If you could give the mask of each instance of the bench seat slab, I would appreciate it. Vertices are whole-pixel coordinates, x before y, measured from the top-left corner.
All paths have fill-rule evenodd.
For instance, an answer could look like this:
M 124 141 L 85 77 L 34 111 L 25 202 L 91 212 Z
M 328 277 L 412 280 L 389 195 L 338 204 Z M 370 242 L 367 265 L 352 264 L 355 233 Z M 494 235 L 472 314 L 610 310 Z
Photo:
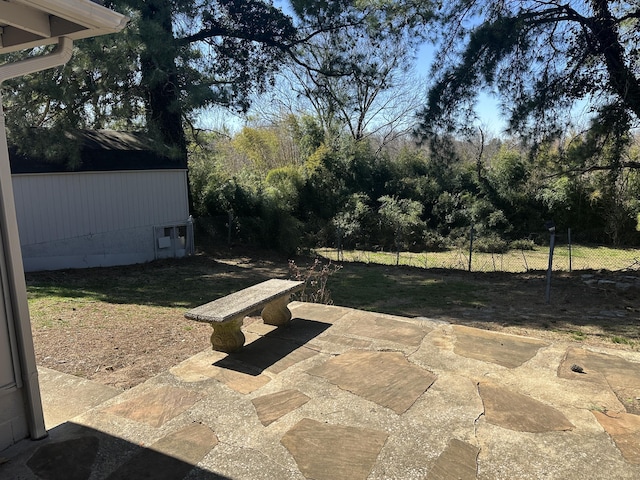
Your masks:
M 239 315 L 246 315 L 262 307 L 266 304 L 283 296 L 289 295 L 294 292 L 301 290 L 306 282 L 300 281 L 296 281 L 273 279 L 244 289 L 195 308 L 185 314 L 186 318 L 197 321 L 211 323 L 220 323 L 225 322 Z
M 262 308 L 262 316 L 264 323 L 276 326 L 281 326 L 287 324 L 292 316 L 288 306 L 291 294 L 302 289 L 305 282 L 299 281 L 272 279 L 231 294 L 195 308 L 185 314 L 186 318 L 201 322 L 210 323 L 214 331 L 211 337 L 212 348 L 217 351 L 232 352 L 240 350 L 244 344 L 245 338 L 241 328 L 244 317 L 252 312 Z

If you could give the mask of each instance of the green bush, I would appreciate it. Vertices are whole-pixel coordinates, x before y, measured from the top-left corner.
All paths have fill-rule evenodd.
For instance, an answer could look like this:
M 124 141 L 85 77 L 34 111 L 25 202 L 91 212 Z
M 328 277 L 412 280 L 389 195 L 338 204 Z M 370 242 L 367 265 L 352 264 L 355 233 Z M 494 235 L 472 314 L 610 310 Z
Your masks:
M 509 249 L 509 245 L 507 241 L 495 234 L 492 234 L 487 236 L 481 237 L 474 240 L 473 247 L 474 251 L 485 253 L 506 253 Z
M 445 237 L 434 231 L 424 231 L 423 237 L 424 247 L 426 251 L 433 252 L 445 251 L 447 248 L 447 241 Z
M 517 250 L 525 250 L 529 251 L 534 250 L 536 245 L 534 241 L 530 239 L 520 239 L 512 241 L 509 245 L 510 249 Z

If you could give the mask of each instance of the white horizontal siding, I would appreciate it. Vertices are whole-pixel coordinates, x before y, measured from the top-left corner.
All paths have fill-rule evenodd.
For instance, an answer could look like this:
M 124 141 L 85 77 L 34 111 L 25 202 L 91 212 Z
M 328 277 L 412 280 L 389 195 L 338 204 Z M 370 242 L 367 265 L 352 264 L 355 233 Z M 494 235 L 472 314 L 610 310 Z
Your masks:
M 84 237 L 148 226 L 177 223 L 184 223 L 188 215 L 188 201 L 186 171 L 176 170 L 153 170 L 147 171 L 89 172 L 46 174 L 13 174 L 13 184 L 21 245 L 26 246 Z

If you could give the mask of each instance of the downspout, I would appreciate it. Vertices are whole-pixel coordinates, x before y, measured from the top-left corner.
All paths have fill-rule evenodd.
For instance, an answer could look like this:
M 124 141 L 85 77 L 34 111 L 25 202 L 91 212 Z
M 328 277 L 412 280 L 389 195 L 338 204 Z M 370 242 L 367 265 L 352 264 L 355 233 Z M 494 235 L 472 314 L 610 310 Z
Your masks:
M 6 80 L 62 65 L 68 62 L 72 55 L 73 47 L 73 40 L 67 37 L 58 37 L 58 46 L 49 54 L 37 57 L 34 57 L 8 64 L 0 65 L 0 86 Z
M 15 327 L 20 361 L 20 370 L 25 391 L 28 410 L 28 427 L 31 438 L 35 440 L 47 437 L 42 406 L 27 299 L 26 286 L 19 237 L 5 126 L 5 120 L 2 108 L 2 97 L 0 92 L 0 213 L 0 222 L 2 241 L 6 255 L 7 269 L 10 290 L 8 299 Z M 0 65 L 0 88 L 5 80 L 21 76 L 65 64 L 72 56 L 73 41 L 66 37 L 59 37 L 57 47 L 49 54 L 8 64 Z

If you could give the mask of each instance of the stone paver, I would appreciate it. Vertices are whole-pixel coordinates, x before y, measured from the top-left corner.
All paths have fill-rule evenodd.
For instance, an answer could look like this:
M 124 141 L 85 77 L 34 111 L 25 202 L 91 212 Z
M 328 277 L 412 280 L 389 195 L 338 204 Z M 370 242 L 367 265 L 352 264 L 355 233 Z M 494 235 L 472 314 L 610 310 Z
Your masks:
M 194 356 L 170 370 L 170 372 L 182 381 L 192 383 L 214 379 L 226 385 L 230 388 L 240 393 L 247 394 L 252 392 L 264 386 L 271 381 L 269 376 L 262 374 L 257 375 L 220 367 L 214 365 L 217 361 L 221 360 L 219 352 L 209 351 L 205 351 Z
M 480 449 L 466 442 L 452 438 L 443 453 L 439 456 L 427 477 L 428 480 L 476 480 L 477 468 L 477 459 Z
M 42 392 L 46 428 L 51 429 L 67 420 L 76 416 L 120 394 L 123 390 L 88 381 L 83 378 L 65 374 L 43 367 L 38 367 L 38 374 L 41 382 L 58 384 L 59 388 Z M 74 392 L 70 396 L 69 392 Z
M 346 337 L 337 335 L 330 334 L 326 334 L 319 338 L 323 341 L 333 343 L 355 349 L 367 349 L 372 345 L 372 341 L 355 338 Z
M 548 346 L 549 343 L 536 339 L 521 337 L 471 328 L 463 326 L 453 326 L 456 337 L 454 353 L 466 357 L 493 363 L 509 368 L 516 368 L 535 356 L 540 348 Z
M 331 325 L 327 323 L 294 318 L 288 325 L 271 331 L 265 335 L 245 345 L 241 351 L 229 355 L 215 363 L 216 366 L 248 373 L 257 374 L 268 370 L 276 374 L 280 373 L 298 362 L 305 360 L 317 354 L 316 349 L 308 348 L 306 344 L 328 329 Z
M 597 411 L 593 411 L 594 416 L 612 438 L 624 457 L 630 462 L 634 464 L 640 465 L 640 416 L 626 413 L 610 414 Z
M 256 410 L 257 415 L 264 426 L 267 426 L 292 411 L 308 402 L 310 398 L 297 390 L 288 390 L 262 396 L 253 399 L 252 402 Z
M 410 346 L 418 346 L 421 342 L 423 338 L 431 329 L 418 324 L 382 317 L 371 313 L 362 312 L 354 316 L 354 320 L 350 326 L 346 329 L 346 333 L 381 340 L 404 344 Z
M 204 425 L 194 424 L 170 434 L 156 442 L 149 448 L 141 449 L 114 472 L 108 476 L 106 480 L 125 480 L 140 479 L 169 480 L 180 479 L 186 476 L 201 459 L 213 448 L 217 445 L 218 440 L 214 432 Z M 154 466 L 153 471 L 148 467 Z
M 202 399 L 202 395 L 190 390 L 166 386 L 162 386 L 144 394 L 139 397 L 129 399 L 105 409 L 104 412 L 116 415 L 147 424 L 157 428 L 194 405 L 194 404 Z
M 315 321 L 320 320 L 332 324 L 336 322 L 346 315 L 356 310 L 354 310 L 349 308 L 337 306 L 312 303 L 294 302 L 288 305 L 294 317 L 298 319 L 305 319 Z
M 568 349 L 565 356 L 558 369 L 558 376 L 564 378 L 598 383 L 611 388 L 625 408 L 628 413 L 640 414 L 640 363 L 629 361 L 619 356 L 590 351 L 582 348 L 573 347 Z M 577 374 L 570 368 L 575 365 L 582 369 L 582 373 Z
M 37 449 L 34 454 L 27 462 L 28 467 L 38 476 L 48 480 L 87 480 L 91 474 L 92 467 L 98 452 L 99 444 L 98 438 L 94 436 L 84 436 L 82 437 L 45 445 Z
M 323 364 L 310 370 L 310 374 L 323 377 L 340 387 L 380 405 L 391 409 L 398 414 L 405 412 L 415 401 L 418 397 L 424 393 L 435 380 L 436 376 L 425 370 L 408 363 L 404 355 L 398 352 L 373 352 L 351 351 L 330 359 Z
M 310 419 L 303 419 L 284 435 L 281 443 L 290 451 L 302 473 L 307 479 L 324 480 L 349 479 L 353 480 L 366 479 L 388 435 L 381 431 L 337 425 L 331 425 Z
M 276 374 L 280 373 L 297 363 L 312 357 L 318 353 L 316 350 L 304 347 L 290 348 L 293 345 L 289 342 L 274 338 L 267 342 L 263 342 L 256 345 L 259 341 L 249 344 L 244 351 L 229 357 L 216 363 L 217 366 L 231 369 L 238 368 L 249 367 L 261 372 L 267 370 Z
M 555 431 L 566 431 L 574 428 L 564 414 L 552 407 L 527 396 L 493 384 L 483 382 L 479 383 L 479 390 L 485 409 L 485 416 L 488 422 L 515 431 L 537 433 Z

